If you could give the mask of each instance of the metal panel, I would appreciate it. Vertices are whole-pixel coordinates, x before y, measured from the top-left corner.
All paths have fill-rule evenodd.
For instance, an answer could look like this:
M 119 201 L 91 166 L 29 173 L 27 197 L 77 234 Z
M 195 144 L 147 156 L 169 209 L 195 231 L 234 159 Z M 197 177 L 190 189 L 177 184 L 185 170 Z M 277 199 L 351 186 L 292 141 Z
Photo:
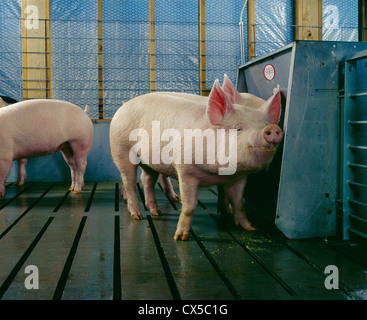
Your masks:
M 367 134 L 366 125 L 367 113 L 365 109 L 367 92 L 366 70 L 367 50 L 354 54 L 345 61 L 345 80 L 343 114 L 343 130 L 342 135 L 343 139 L 342 180 L 343 228 L 343 240 L 349 240 L 354 234 L 367 240 L 367 195 L 366 191 L 367 187 L 367 175 L 366 171 L 367 167 Z
M 288 100 L 286 127 L 282 166 L 275 223 L 282 232 L 289 238 L 301 238 L 334 235 L 336 225 L 337 169 L 338 149 L 334 146 L 338 146 L 338 102 L 337 98 L 338 82 L 338 63 L 343 57 L 343 46 L 336 44 L 321 42 L 302 42 L 296 44 L 290 93 Z
M 283 152 L 280 160 L 275 159 L 267 171 L 256 174 L 251 177 L 257 183 L 249 184 L 245 194 L 246 204 L 255 208 L 272 222 L 289 238 L 305 238 L 334 235 L 336 231 L 336 202 L 338 197 L 339 117 L 339 104 L 338 97 L 340 65 L 348 56 L 366 48 L 367 44 L 347 42 L 322 42 L 300 41 L 241 67 L 238 73 L 238 91 L 246 91 L 267 99 L 277 83 L 288 89 L 283 128 L 285 134 Z M 264 78 L 263 71 L 266 64 L 273 64 L 276 76 L 270 82 Z M 272 188 L 263 188 L 270 185 Z

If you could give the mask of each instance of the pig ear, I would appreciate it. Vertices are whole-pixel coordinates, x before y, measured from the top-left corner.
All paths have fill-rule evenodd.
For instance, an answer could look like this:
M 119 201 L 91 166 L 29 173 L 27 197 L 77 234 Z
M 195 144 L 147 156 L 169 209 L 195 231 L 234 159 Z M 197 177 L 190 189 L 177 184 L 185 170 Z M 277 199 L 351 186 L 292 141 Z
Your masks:
M 279 121 L 281 112 L 281 92 L 279 86 L 277 88 L 273 90 L 273 96 L 269 98 L 266 102 L 264 102 L 260 109 L 263 113 L 268 114 L 269 116 L 270 123 L 275 123 L 276 125 Z
M 232 104 L 239 104 L 241 100 L 240 94 L 230 80 L 226 74 L 224 76 L 223 82 L 222 89 L 228 97 Z
M 206 111 L 211 124 L 214 125 L 222 125 L 225 114 L 233 113 L 234 110 L 230 101 L 227 96 L 222 90 L 219 84 L 218 78 L 214 83 L 208 99 L 207 111 Z

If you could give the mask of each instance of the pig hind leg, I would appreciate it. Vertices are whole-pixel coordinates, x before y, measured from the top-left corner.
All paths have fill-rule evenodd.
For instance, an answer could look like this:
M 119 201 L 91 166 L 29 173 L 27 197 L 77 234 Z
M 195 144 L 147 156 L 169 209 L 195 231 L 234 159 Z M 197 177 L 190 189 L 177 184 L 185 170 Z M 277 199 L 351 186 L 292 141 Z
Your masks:
M 123 184 L 124 192 L 124 199 L 126 200 L 129 213 L 133 219 L 140 220 L 142 219 L 142 215 L 140 211 L 137 193 L 137 165 L 131 163 L 128 157 L 128 152 L 122 152 L 114 153 L 112 149 L 112 156 L 115 164 L 120 172 Z M 127 156 L 127 158 L 124 157 Z
M 86 159 L 90 148 L 84 146 L 82 142 L 74 141 L 73 142 L 67 143 L 65 145 L 61 150 L 65 160 L 68 164 L 71 170 L 72 183 L 69 189 L 75 193 L 80 193 L 84 186 L 84 175 L 86 168 L 87 163 Z
M 72 149 L 71 149 L 69 144 L 68 144 L 60 150 L 66 162 L 69 166 L 71 171 L 71 181 L 72 179 L 71 185 L 69 189 L 70 191 L 74 191 L 75 190 L 76 174 L 76 165 L 74 160 L 73 153 Z
M 174 190 L 170 179 L 168 176 L 161 174 L 160 175 L 160 179 L 163 190 L 166 195 L 170 200 L 175 201 L 179 201 L 180 199 L 178 195 L 176 194 Z
M 152 215 L 158 215 L 161 213 L 159 208 L 157 204 L 154 190 L 156 182 L 158 178 L 158 172 L 154 171 L 154 172 L 149 171 L 149 172 L 142 168 L 141 179 L 143 185 L 145 197 L 145 204 L 146 206 L 150 211 Z
M 137 184 L 137 166 L 133 165 L 127 167 L 122 170 L 120 170 L 121 176 L 125 190 L 126 194 L 128 211 L 133 219 L 139 220 L 143 219 L 139 208 L 139 204 L 137 196 L 137 192 L 136 188 Z
M 26 168 L 27 160 L 26 158 L 22 158 L 17 160 L 18 166 L 18 175 L 17 184 L 19 185 L 23 185 L 25 180 L 26 180 Z

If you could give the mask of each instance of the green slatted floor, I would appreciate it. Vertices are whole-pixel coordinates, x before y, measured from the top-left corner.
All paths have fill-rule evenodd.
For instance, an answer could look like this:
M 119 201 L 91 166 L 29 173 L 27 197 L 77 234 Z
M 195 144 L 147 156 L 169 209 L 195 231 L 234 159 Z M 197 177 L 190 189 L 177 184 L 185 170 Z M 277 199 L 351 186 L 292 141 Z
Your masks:
M 156 192 L 162 213 L 160 217 L 151 216 L 141 203 L 144 219 L 138 222 L 129 217 L 125 204 L 119 197 L 121 184 L 112 182 L 87 183 L 81 194 L 75 195 L 67 191 L 68 185 L 64 183 L 27 183 L 22 188 L 11 183 L 6 186 L 6 198 L 0 202 L 0 299 L 12 299 L 63 299 L 70 300 L 89 299 L 94 300 L 107 299 L 166 300 L 179 299 L 367 299 L 367 259 L 364 245 L 349 245 L 321 239 L 290 241 L 280 237 L 259 225 L 257 232 L 247 232 L 237 229 L 231 220 L 224 220 L 216 212 L 216 189 L 200 189 L 199 196 L 200 203 L 195 212 L 190 240 L 174 242 L 173 237 L 178 219 L 180 204 L 175 205 L 169 202 L 157 185 Z M 327 265 L 336 265 L 339 271 L 339 289 L 326 290 L 324 283 L 326 275 L 323 271 Z M 37 266 L 39 273 L 39 289 L 26 289 L 25 282 L 29 274 L 25 273 L 25 268 L 30 265 Z

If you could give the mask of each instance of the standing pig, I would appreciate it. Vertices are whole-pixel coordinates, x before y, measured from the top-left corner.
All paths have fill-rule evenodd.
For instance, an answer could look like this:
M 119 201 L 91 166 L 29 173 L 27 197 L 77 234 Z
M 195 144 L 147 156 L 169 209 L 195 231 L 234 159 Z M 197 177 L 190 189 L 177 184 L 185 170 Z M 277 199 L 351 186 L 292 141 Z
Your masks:
M 231 102 L 245 107 L 254 108 L 258 108 L 266 102 L 263 99 L 248 93 L 239 93 L 226 74 L 225 73 L 223 81 L 222 89 L 226 94 Z M 141 179 L 143 183 L 145 195 L 145 205 L 150 210 L 153 215 L 159 214 L 160 211 L 156 202 L 154 191 L 154 186 L 156 177 L 146 177 L 146 171 L 142 171 Z M 157 92 L 157 94 L 173 96 L 182 98 L 203 104 L 207 104 L 208 100 L 208 97 L 193 94 L 172 92 Z M 160 174 L 160 179 L 164 193 L 168 196 L 168 198 L 174 201 L 179 201 L 179 196 L 175 193 L 170 180 L 167 176 Z M 226 190 L 220 185 L 218 185 L 218 194 L 220 195 L 218 198 L 218 210 L 222 213 L 227 213 L 231 212 L 229 203 L 226 198 Z M 126 200 L 126 194 L 122 185 L 122 193 L 125 200 Z
M 27 160 L 26 158 L 22 158 L 17 160 L 18 168 L 18 175 L 17 184 L 19 185 L 23 185 L 26 178 L 26 168 Z M 0 108 L 13 104 L 18 102 L 16 100 L 9 97 L 4 96 L 0 96 Z
M 67 164 L 70 166 L 72 183 L 69 189 L 79 194 L 84 185 L 84 181 L 83 176 L 86 169 L 86 159 L 92 145 L 93 137 L 93 126 L 91 121 L 86 114 L 87 107 L 85 111 L 73 104 L 58 100 L 36 99 L 27 101 L 20 102 L 8 107 L 0 109 L 0 134 L 1 138 L 0 143 L 0 197 L 5 197 L 5 188 L 4 184 L 10 170 L 11 166 L 13 160 L 51 154 L 58 151 L 61 151 Z
M 279 89 L 275 90 L 274 95 L 257 109 L 232 104 L 216 79 L 214 83 L 206 105 L 201 103 L 178 97 L 152 93 L 137 97 L 124 104 L 115 114 L 110 124 L 110 140 L 112 157 L 121 174 L 127 197 L 128 210 L 134 219 L 141 219 L 136 189 L 137 165 L 149 173 L 156 172 L 178 179 L 182 204 L 182 209 L 173 240 L 188 239 L 197 200 L 198 187 L 222 184 L 226 186 L 228 198 L 233 210 L 235 222 L 247 230 L 254 229 L 248 220 L 244 211 L 242 198 L 247 175 L 262 169 L 270 163 L 275 153 L 277 144 L 282 140 L 283 133 L 276 123 L 279 121 L 281 106 Z M 196 156 L 197 147 L 195 141 L 195 150 L 186 147 L 184 139 L 188 131 L 213 133 L 218 146 L 215 158 L 208 156 L 216 146 L 203 141 L 202 149 L 206 150 L 207 162 L 197 161 Z M 224 155 L 218 151 L 228 149 L 228 167 L 223 166 Z M 167 160 L 167 151 L 169 147 L 179 155 Z M 157 146 L 157 127 L 162 141 Z M 137 144 L 138 135 L 141 139 Z

